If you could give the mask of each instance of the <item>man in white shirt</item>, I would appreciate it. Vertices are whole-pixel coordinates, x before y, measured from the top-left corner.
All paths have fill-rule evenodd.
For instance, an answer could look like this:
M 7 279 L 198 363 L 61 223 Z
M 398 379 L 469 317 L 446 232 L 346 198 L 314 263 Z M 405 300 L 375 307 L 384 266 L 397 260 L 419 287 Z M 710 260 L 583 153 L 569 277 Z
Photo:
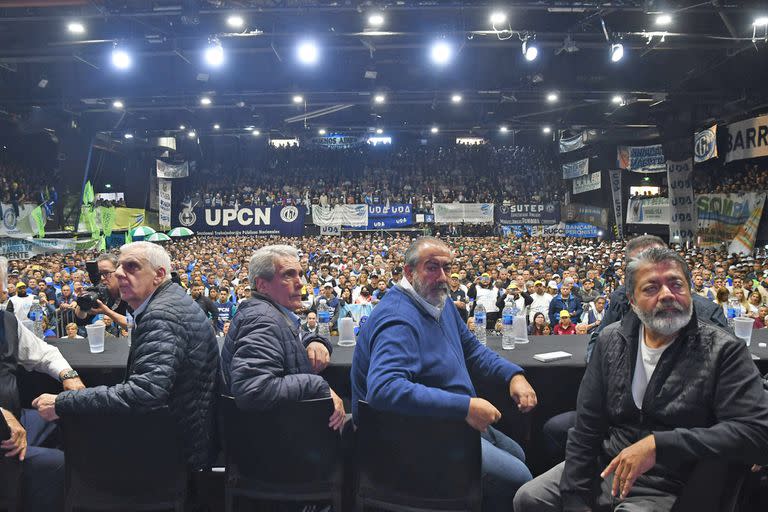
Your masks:
M 16 285 L 16 295 L 9 298 L 11 303 L 13 303 L 13 310 L 16 317 L 20 323 L 25 319 L 27 319 L 29 311 L 32 305 L 33 297 L 27 293 L 27 284 L 20 280 Z
M 60 510 L 63 505 L 64 477 L 64 454 L 59 450 L 38 447 L 56 427 L 45 423 L 35 410 L 21 410 L 16 373 L 17 364 L 26 370 L 41 372 L 61 381 L 64 390 L 85 388 L 78 375 L 62 356 L 58 349 L 38 338 L 18 320 L 14 314 L 3 311 L 0 315 L 0 410 L 11 431 L 11 437 L 0 442 L 5 457 L 16 457 L 23 462 L 23 472 L 22 509 L 26 511 L 43 511 Z M 8 261 L 0 256 L 0 288 L 5 286 Z
M 533 318 L 536 313 L 540 312 L 545 315 L 545 318 L 548 318 L 549 306 L 553 296 L 545 291 L 543 281 L 538 280 L 534 282 L 534 293 L 530 294 L 534 301 L 530 305 L 529 321 L 533 324 Z

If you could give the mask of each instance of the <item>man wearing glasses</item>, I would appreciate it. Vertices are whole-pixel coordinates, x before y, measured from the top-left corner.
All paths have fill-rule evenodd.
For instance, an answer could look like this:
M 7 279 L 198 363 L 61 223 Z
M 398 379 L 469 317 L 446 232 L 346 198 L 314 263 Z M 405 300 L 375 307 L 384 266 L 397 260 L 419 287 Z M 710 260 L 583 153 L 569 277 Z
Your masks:
M 127 329 L 126 313 L 134 313 L 126 301 L 122 300 L 115 272 L 117 269 L 118 259 L 115 255 L 108 253 L 100 255 L 97 259 L 97 265 L 100 278 L 99 284 L 104 285 L 108 292 L 110 299 L 107 304 L 97 299 L 98 306 L 88 311 L 83 311 L 76 305 L 74 309 L 77 318 L 76 322 L 79 326 L 91 324 L 94 318 L 100 314 L 111 318 L 113 323 L 119 325 L 121 329 Z

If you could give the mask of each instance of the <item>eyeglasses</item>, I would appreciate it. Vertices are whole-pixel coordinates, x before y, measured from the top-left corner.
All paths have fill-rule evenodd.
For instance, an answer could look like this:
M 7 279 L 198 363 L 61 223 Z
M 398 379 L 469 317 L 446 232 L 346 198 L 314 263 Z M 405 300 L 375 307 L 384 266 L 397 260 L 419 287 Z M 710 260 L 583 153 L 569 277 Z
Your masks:
M 100 271 L 99 274 L 102 278 L 107 278 L 116 272 L 114 271 Z

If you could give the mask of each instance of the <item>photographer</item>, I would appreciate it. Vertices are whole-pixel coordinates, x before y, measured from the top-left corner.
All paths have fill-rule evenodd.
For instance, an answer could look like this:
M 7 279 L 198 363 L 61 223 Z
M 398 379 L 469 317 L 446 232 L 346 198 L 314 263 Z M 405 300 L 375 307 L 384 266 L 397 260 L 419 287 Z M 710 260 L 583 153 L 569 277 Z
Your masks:
M 96 262 L 98 270 L 98 276 L 90 275 L 91 281 L 97 285 L 88 289 L 77 298 L 77 304 L 74 309 L 77 324 L 81 326 L 90 324 L 97 315 L 101 314 L 109 318 L 122 329 L 127 327 L 126 312 L 133 312 L 129 305 L 121 299 L 117 280 L 114 274 L 117 269 L 117 259 L 113 254 L 106 253 L 99 256 Z

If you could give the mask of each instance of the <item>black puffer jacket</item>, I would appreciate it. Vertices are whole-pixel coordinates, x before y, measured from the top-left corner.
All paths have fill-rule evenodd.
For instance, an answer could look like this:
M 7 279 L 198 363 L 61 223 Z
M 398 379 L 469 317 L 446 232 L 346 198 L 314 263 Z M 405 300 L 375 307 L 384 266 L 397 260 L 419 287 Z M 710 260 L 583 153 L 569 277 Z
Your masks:
M 632 382 L 637 356 L 640 321 L 630 310 L 621 322 L 608 326 L 600 335 L 579 390 L 576 427 L 569 431 L 564 474 L 560 484 L 565 510 L 577 510 L 591 504 L 599 474 L 621 450 L 651 434 L 656 438 L 656 465 L 638 479 L 637 484 L 677 494 L 695 463 L 703 459 L 720 459 L 746 464 L 768 464 L 768 394 L 763 389 L 761 378 L 744 343 L 725 330 L 697 320 L 695 313 L 690 323 L 663 353 L 648 383 L 641 410 L 636 407 L 632 393 Z
M 189 465 L 193 469 L 200 469 L 209 465 L 214 451 L 215 415 L 219 361 L 218 346 L 211 323 L 200 308 L 178 285 L 167 281 L 156 290 L 144 311 L 137 316 L 128 363 L 126 378 L 123 383 L 108 387 L 102 386 L 76 391 L 66 391 L 58 395 L 55 406 L 58 416 L 98 411 L 104 414 L 122 414 L 151 411 L 167 406 L 176 420 Z

